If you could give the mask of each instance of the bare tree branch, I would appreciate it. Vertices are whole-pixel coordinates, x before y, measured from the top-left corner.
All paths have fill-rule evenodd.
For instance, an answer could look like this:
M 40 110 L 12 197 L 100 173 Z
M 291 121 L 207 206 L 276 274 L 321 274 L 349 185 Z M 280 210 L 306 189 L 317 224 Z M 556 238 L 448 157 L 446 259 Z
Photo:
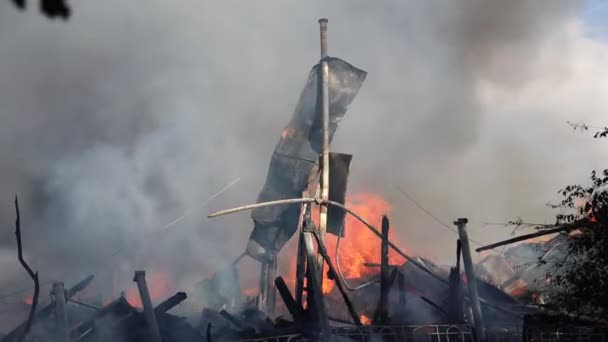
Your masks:
M 40 286 L 39 288 L 39 284 L 38 271 L 34 272 L 23 258 L 22 247 L 21 235 L 20 222 L 20 216 L 17 196 L 15 196 L 15 208 L 16 212 L 15 233 L 16 238 L 17 242 L 18 252 L 18 259 L 23 267 L 27 272 L 34 282 L 34 293 L 30 310 L 26 324 L 22 333 L 18 340 L 20 342 L 24 341 L 26 336 L 29 331 L 32 324 L 38 301 Z

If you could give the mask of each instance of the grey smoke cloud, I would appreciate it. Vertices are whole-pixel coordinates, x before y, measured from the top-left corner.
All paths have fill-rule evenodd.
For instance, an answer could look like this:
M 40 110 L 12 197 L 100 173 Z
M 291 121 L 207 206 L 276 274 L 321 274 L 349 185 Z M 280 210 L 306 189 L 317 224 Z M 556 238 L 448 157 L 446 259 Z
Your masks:
M 408 248 L 449 262 L 455 237 L 424 216 L 394 190 L 395 185 L 403 186 L 448 223 L 459 216 L 469 216 L 475 225 L 470 236 L 486 242 L 509 234 L 499 228 L 480 228 L 481 220 L 507 220 L 519 215 L 533 219 L 551 218 L 543 205 L 564 182 L 576 182 L 588 171 L 556 172 L 542 168 L 560 165 L 563 154 L 583 161 L 578 152 L 586 143 L 561 126 L 567 111 L 576 116 L 586 101 L 576 94 L 558 99 L 565 108 L 547 106 L 554 94 L 528 90 L 539 82 L 550 88 L 556 73 L 580 83 L 588 79 L 569 69 L 579 55 L 572 50 L 579 37 L 569 29 L 581 4 L 571 1 L 533 2 L 529 1 L 387 2 L 382 4 L 360 1 L 320 2 L 184 2 L 147 1 L 145 5 L 113 0 L 100 2 L 86 1 L 73 4 L 74 15 L 67 23 L 47 21 L 34 11 L 24 14 L 14 11 L 7 2 L 0 5 L 0 188 L 6 199 L 0 202 L 0 243 L 3 268 L 14 244 L 12 194 L 20 194 L 26 249 L 42 278 L 73 279 L 93 272 L 120 273 L 119 287 L 131 286 L 132 270 L 160 263 L 176 272 L 175 287 L 191 284 L 240 254 L 252 226 L 247 214 L 212 220 L 205 219 L 207 212 L 254 201 L 263 183 L 272 150 L 292 112 L 308 72 L 319 56 L 317 18 L 329 17 L 329 53 L 369 72 L 368 78 L 336 134 L 334 150 L 355 154 L 349 190 L 381 192 L 393 203 L 393 225 Z M 239 176 L 243 180 L 205 207 L 200 206 L 208 197 Z M 166 233 L 152 233 L 188 210 L 194 212 Z M 562 42 L 564 62 L 558 63 L 544 55 Z M 1 280 L 0 286 L 27 282 L 26 276 L 12 273 Z M 598 105 L 588 116 L 608 106 Z M 592 51 L 598 48 L 583 42 Z

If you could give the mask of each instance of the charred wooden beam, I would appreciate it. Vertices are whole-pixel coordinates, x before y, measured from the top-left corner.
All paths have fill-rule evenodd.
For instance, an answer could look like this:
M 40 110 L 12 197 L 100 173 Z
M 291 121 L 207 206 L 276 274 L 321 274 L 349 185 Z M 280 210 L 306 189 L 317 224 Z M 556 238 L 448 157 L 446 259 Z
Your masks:
M 380 296 L 377 308 L 373 320 L 374 324 L 381 325 L 389 323 L 388 304 L 388 297 L 390 289 L 390 269 L 388 252 L 389 250 L 389 223 L 388 218 L 385 214 L 382 219 L 382 224 L 381 257 L 380 291 Z
M 224 309 L 220 310 L 219 314 L 228 321 L 235 325 L 238 329 L 243 330 L 249 329 L 249 327 L 244 322 L 228 312 Z
M 456 256 L 457 256 L 456 262 L 456 266 L 450 269 L 449 281 L 448 300 L 448 315 L 451 322 L 463 322 L 463 310 L 462 306 L 463 302 L 460 273 L 460 266 L 461 244 L 460 240 L 457 240 Z
M 296 198 L 294 199 L 286 199 L 253 204 L 225 210 L 219 211 L 208 215 L 209 218 L 225 215 L 242 211 L 258 208 L 277 205 L 297 203 L 325 203 L 340 208 L 344 210 L 366 226 L 372 233 L 381 238 L 382 234 L 375 227 L 351 209 L 340 203 L 331 200 L 325 201 L 314 198 Z M 449 285 L 449 281 L 431 271 L 417 260 L 404 252 L 396 245 L 393 242 L 389 241 L 389 247 L 419 269 L 447 286 Z M 494 309 L 518 318 L 522 318 L 520 315 L 509 310 L 480 299 L 480 302 L 485 305 Z
M 187 294 L 184 292 L 178 292 L 155 307 L 154 310 L 155 314 L 158 315 L 166 312 L 170 310 L 181 303 L 182 302 L 187 299 Z
M 313 230 L 313 234 L 317 242 L 319 252 L 322 256 L 328 266 L 329 272 L 337 287 L 342 297 L 353 320 L 356 325 L 361 326 L 362 324 L 359 315 L 356 310 L 345 289 L 345 287 L 341 280 L 337 275 L 337 272 L 326 249 L 325 245 L 318 232 L 314 231 Z
M 307 280 L 307 311 L 309 311 L 309 317 L 315 318 L 321 334 L 320 338 L 323 340 L 328 338 L 330 333 L 328 319 L 324 297 L 322 291 L 322 282 L 319 276 L 318 264 L 316 258 L 313 239 L 315 228 L 310 215 L 307 215 L 305 222 L 303 235 L 307 260 L 307 268 L 306 272 Z
M 65 307 L 66 303 L 64 284 L 61 282 L 54 282 L 52 288 L 52 293 L 54 301 L 55 327 L 55 336 L 58 342 L 70 342 L 70 337 L 68 327 L 67 312 Z
M 460 218 L 453 223 L 457 226 L 460 240 L 462 247 L 462 253 L 466 276 L 467 276 L 467 283 L 471 300 L 470 301 L 474 321 L 476 340 L 478 342 L 484 341 L 486 336 L 478 291 L 476 279 L 472 261 L 466 225 L 468 221 L 466 218 Z
M 148 328 L 150 341 L 155 342 L 162 342 L 160 331 L 155 313 L 152 304 L 151 299 L 145 278 L 145 271 L 141 270 L 135 272 L 134 280 L 137 284 L 138 288 L 143 307 L 144 313 Z
M 274 283 L 284 303 L 294 320 L 295 324 L 303 324 L 305 320 L 304 312 L 302 307 L 292 296 L 290 291 L 283 278 L 280 276 L 275 279 Z
M 517 242 L 528 240 L 533 238 L 567 231 L 575 229 L 575 227 L 571 226 L 565 226 L 567 227 L 562 227 L 544 230 L 534 233 L 522 235 L 514 238 L 509 239 L 492 244 L 478 248 L 474 251 L 479 252 L 510 244 Z

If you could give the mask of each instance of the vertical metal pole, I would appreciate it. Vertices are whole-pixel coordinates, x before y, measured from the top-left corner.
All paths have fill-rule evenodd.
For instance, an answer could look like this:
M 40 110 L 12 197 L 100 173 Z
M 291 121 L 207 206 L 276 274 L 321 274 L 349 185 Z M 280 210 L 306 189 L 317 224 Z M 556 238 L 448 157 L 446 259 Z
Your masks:
M 485 341 L 486 334 L 481 309 L 477 285 L 471 256 L 468 236 L 466 228 L 468 221 L 466 218 L 460 218 L 453 223 L 457 226 L 460 240 L 462 247 L 462 254 L 463 260 L 469 292 L 470 302 L 475 328 L 476 341 L 479 342 Z
M 56 332 L 56 336 L 59 342 L 69 342 L 70 340 L 67 317 L 67 313 L 65 307 L 66 301 L 64 284 L 61 282 L 54 282 L 52 288 L 53 296 L 55 300 L 54 307 Z
M 268 297 L 268 292 L 267 294 L 268 287 L 267 283 L 268 279 L 269 263 L 262 263 L 260 269 L 259 287 L 259 291 L 257 299 L 257 309 L 263 312 L 266 312 L 267 301 Z
M 141 270 L 139 271 L 135 271 L 135 273 L 133 281 L 137 283 L 138 288 L 140 295 L 141 300 L 143 305 L 144 313 L 148 327 L 150 336 L 150 341 L 155 342 L 162 342 L 159 328 L 149 292 L 146 282 L 145 275 L 145 271 Z
M 321 110 L 323 133 L 322 178 L 321 198 L 325 201 L 329 199 L 329 114 L 329 67 L 326 59 L 327 55 L 327 19 L 319 19 L 320 29 L 321 51 L 321 60 L 320 64 L 321 74 L 320 80 L 321 92 Z M 328 209 L 327 205 L 321 205 L 319 228 L 320 238 L 324 241 L 327 225 L 327 221 Z M 317 260 L 319 264 L 319 270 L 322 280 L 323 276 L 323 258 L 319 255 Z

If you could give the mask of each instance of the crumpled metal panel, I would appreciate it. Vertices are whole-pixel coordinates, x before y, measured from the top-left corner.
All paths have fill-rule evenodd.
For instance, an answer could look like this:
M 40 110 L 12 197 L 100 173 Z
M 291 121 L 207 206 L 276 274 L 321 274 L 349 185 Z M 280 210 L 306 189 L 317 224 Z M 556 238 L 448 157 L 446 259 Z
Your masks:
M 329 200 L 345 204 L 345 200 L 350 163 L 353 155 L 333 152 L 329 154 L 330 174 L 329 172 L 330 178 Z M 329 206 L 328 210 L 327 233 L 336 235 L 345 236 L 345 229 L 344 225 L 345 211 L 334 206 Z
M 318 83 L 320 68 L 318 63 L 312 68 L 291 120 L 285 128 L 272 156 L 265 184 L 257 199 L 257 203 L 290 198 L 298 198 L 308 185 L 308 177 L 322 151 L 322 122 L 318 102 L 321 98 Z M 296 231 L 300 208 L 299 204 L 261 207 L 253 210 L 251 216 L 254 222 L 254 227 L 247 250 L 250 255 L 261 260 L 268 259 L 264 254 L 277 253 Z M 367 73 L 338 58 L 328 57 L 329 70 L 329 91 L 330 111 L 329 134 L 331 140 L 336 129 L 362 85 Z

